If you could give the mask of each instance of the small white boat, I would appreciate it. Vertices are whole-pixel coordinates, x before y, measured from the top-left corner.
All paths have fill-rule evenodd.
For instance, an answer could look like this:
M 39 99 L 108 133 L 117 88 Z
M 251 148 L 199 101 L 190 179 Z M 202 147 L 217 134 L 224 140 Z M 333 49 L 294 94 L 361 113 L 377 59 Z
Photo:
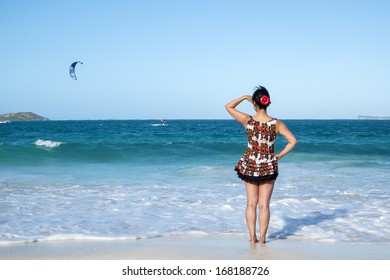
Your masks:
M 6 120 L 4 121 L 0 121 L 0 124 L 4 124 L 9 123 L 12 121 Z

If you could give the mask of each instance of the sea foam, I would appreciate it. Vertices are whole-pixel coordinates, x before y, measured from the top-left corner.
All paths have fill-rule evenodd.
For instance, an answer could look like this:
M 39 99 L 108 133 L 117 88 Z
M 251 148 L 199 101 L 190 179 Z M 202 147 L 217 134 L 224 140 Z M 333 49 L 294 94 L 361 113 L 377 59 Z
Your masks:
M 39 139 L 35 142 L 35 145 L 40 146 L 51 148 L 54 148 L 59 146 L 64 143 L 63 142 L 47 140 L 43 140 Z

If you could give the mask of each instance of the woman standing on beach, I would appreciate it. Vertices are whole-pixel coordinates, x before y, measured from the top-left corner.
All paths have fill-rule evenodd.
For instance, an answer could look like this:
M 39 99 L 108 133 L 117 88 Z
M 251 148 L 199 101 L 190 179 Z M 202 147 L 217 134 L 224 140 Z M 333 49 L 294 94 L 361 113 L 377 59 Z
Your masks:
M 269 205 L 275 182 L 278 175 L 278 161 L 292 150 L 297 143 L 297 141 L 294 135 L 283 122 L 267 115 L 267 107 L 271 104 L 270 100 L 270 96 L 266 88 L 258 86 L 252 96 L 246 95 L 231 101 L 225 107 L 229 114 L 246 128 L 248 139 L 248 145 L 247 149 L 238 162 L 235 167 L 238 177 L 245 181 L 247 197 L 246 220 L 250 236 L 250 242 L 254 243 L 258 242 L 265 243 L 270 217 Z M 236 106 L 245 100 L 251 102 L 256 113 L 253 117 L 236 109 Z M 281 134 L 288 142 L 280 153 L 274 153 L 274 146 L 277 134 Z M 257 205 L 259 209 L 260 240 L 257 239 L 256 230 Z

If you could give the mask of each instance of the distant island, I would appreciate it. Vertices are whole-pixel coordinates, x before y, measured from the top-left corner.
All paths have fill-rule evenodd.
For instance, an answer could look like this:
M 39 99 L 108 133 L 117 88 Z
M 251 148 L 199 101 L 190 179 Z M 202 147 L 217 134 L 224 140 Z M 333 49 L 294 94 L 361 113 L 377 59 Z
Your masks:
M 358 118 L 356 119 L 361 120 L 390 120 L 390 117 L 386 117 L 370 116 L 358 116 Z
M 19 112 L 17 113 L 12 113 L 4 114 L 0 114 L 0 121 L 4 122 L 19 121 L 46 121 L 50 119 L 43 117 L 31 112 Z

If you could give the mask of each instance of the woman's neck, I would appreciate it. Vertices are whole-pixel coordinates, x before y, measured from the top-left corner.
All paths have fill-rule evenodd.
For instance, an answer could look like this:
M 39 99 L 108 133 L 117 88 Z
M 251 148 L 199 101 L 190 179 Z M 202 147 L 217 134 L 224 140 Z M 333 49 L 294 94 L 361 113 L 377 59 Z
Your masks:
M 260 109 L 256 111 L 256 115 L 253 117 L 255 120 L 262 121 L 267 121 L 271 118 L 267 113 L 266 109 Z

